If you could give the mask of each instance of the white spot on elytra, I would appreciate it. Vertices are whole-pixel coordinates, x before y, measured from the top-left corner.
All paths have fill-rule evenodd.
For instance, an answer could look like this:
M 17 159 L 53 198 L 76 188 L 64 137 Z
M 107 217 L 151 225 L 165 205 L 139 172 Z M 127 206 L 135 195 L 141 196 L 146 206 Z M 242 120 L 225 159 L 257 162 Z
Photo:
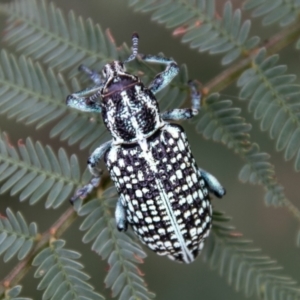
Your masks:
M 204 197 L 204 196 L 201 190 L 199 190 L 198 193 L 201 200 L 203 200 Z M 203 201 L 203 202 L 204 202 L 205 201 Z M 203 204 L 202 203 L 202 205 L 203 205 Z
M 127 166 L 127 171 L 129 172 L 133 172 L 133 167 L 131 166 Z
M 191 215 L 190 211 L 186 211 L 184 214 L 184 218 L 186 219 L 190 217 Z
M 182 140 L 178 140 L 178 146 L 181 151 L 182 151 L 186 148 L 185 147 L 183 143 Z
M 190 233 L 191 237 L 195 236 L 197 233 L 197 232 L 196 228 L 192 228 L 191 230 L 190 228 Z
M 137 177 L 138 175 L 138 180 L 140 181 L 144 181 L 144 177 L 143 172 L 139 170 L 138 173 Z
M 160 228 L 159 227 L 158 232 L 160 235 L 165 235 L 166 233 L 166 232 L 164 228 Z
M 152 222 L 152 218 L 148 217 L 146 217 L 145 220 L 146 223 L 151 224 Z M 149 227 L 150 229 L 150 226 Z
M 202 250 L 204 246 L 204 242 L 200 242 L 199 247 L 199 251 L 201 251 Z
M 120 167 L 124 167 L 125 165 L 124 159 L 120 158 L 122 159 L 119 159 L 118 163 Z
M 177 170 L 176 173 L 176 175 L 178 179 L 182 179 L 183 175 L 182 176 L 182 171 L 181 170 Z
M 143 213 L 142 215 L 141 211 L 136 211 L 136 215 L 137 215 L 139 219 L 143 219 Z
M 202 234 L 203 230 L 202 227 L 198 227 L 197 230 L 197 234 Z
M 136 190 L 135 193 L 136 197 L 142 197 L 143 195 L 142 191 L 140 190 Z
M 113 172 L 114 172 L 116 176 L 120 176 L 121 174 L 120 169 L 116 166 L 113 167 Z
M 192 176 L 192 180 L 195 184 L 197 181 L 197 177 L 195 173 L 193 173 Z
M 172 243 L 169 241 L 165 241 L 164 243 L 166 248 L 172 247 Z
M 154 218 L 153 216 L 153 221 L 155 222 L 159 222 L 160 221 L 160 217 L 159 216 L 155 216 Z
M 186 203 L 186 199 L 185 198 L 181 198 L 179 201 L 179 204 L 182 205 Z

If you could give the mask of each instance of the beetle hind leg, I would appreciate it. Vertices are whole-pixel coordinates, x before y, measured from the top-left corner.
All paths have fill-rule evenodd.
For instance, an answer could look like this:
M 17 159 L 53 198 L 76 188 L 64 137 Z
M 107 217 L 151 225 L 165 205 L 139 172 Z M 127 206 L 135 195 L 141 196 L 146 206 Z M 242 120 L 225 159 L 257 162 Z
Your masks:
M 204 180 L 207 185 L 210 192 L 215 193 L 213 194 L 219 198 L 221 198 L 226 194 L 226 190 L 224 188 L 216 178 L 211 174 L 204 170 L 200 168 L 199 167 L 198 173 L 199 171 L 199 174 Z
M 126 217 L 126 210 L 122 203 L 122 196 L 120 196 L 117 202 L 115 212 L 115 218 L 118 230 L 121 231 L 126 231 L 128 225 Z

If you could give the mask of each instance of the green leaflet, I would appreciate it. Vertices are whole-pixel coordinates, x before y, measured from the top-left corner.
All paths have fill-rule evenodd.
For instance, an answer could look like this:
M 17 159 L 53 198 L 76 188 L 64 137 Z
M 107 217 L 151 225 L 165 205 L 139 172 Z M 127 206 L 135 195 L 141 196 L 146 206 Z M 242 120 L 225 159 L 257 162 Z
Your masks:
M 219 95 L 217 94 L 212 94 L 207 98 L 200 114 L 200 118 L 196 126 L 196 130 L 204 135 L 204 137 L 224 144 L 229 148 L 231 148 L 241 156 L 246 163 L 244 167 L 240 170 L 239 179 L 243 182 L 249 182 L 253 184 L 260 184 L 266 189 L 265 200 L 267 204 L 282 205 L 286 198 L 283 191 L 283 187 L 279 184 L 275 178 L 274 166 L 269 161 L 269 155 L 259 151 L 259 147 L 255 144 L 251 144 L 249 136 L 249 132 L 251 129 L 251 125 L 246 123 L 244 119 L 239 116 L 241 111 L 239 108 L 232 107 L 232 100 L 220 100 Z M 249 76 L 244 75 L 240 76 L 241 82 L 248 82 L 243 80 Z M 249 72 L 245 70 L 245 74 L 249 74 Z
M 164 23 L 167 28 L 184 28 L 184 34 L 182 38 L 182 42 L 189 43 L 191 48 L 195 48 L 202 52 L 207 51 L 212 54 L 220 53 L 225 54 L 222 60 L 222 65 L 227 65 L 234 61 L 243 54 L 254 48 L 259 43 L 259 37 L 249 37 L 251 22 L 248 20 L 241 22 L 241 9 L 233 10 L 231 2 L 227 2 L 223 8 L 223 13 L 221 17 L 217 19 L 214 0 L 192 1 L 185 0 L 175 1 L 163 0 L 165 1 L 147 1 L 137 0 L 129 1 L 129 5 L 133 7 L 136 11 L 147 12 L 152 12 L 152 20 L 160 23 Z
M 18 297 L 22 289 L 22 287 L 21 285 L 17 285 L 9 289 L 5 292 L 5 300 L 33 300 L 30 298 Z
M 82 185 L 84 180 L 81 180 L 80 172 L 77 158 L 74 154 L 69 159 L 64 149 L 61 148 L 58 152 L 58 156 L 55 155 L 50 146 L 43 147 L 38 141 L 35 145 L 29 137 L 24 145 L 21 141 L 18 143 L 19 152 L 10 144 L 6 135 L 2 135 L 0 142 L 0 170 L 1 172 L 0 179 L 3 183 L 0 189 L 0 194 L 10 190 L 12 195 L 20 192 L 20 202 L 29 199 L 29 204 L 34 204 L 42 199 L 47 195 L 46 206 L 47 208 L 51 207 L 56 208 L 60 206 L 64 201 L 68 199 L 75 188 Z
M 68 89 L 64 77 L 56 71 L 68 72 L 68 78 L 78 74 L 77 68 L 80 63 L 100 71 L 104 64 L 117 58 L 127 56 L 129 51 L 125 46 L 118 50 L 112 40 L 104 33 L 99 25 L 95 25 L 90 19 L 83 21 L 82 17 L 78 17 L 71 11 L 66 19 L 60 9 L 56 8 L 53 3 L 49 5 L 44 1 L 38 2 L 34 0 L 14 1 L 9 5 L 1 6 L 0 10 L 11 16 L 8 21 L 4 40 L 14 46 L 25 55 L 42 62 L 50 67 L 45 74 L 40 64 L 36 64 L 22 56 L 18 59 L 2 50 L 1 60 L 0 81 L 1 113 L 26 124 L 36 124 L 36 128 L 40 128 L 56 120 L 64 115 L 57 123 L 50 132 L 50 137 L 60 136 L 60 140 L 68 140 L 69 146 L 79 142 L 80 150 L 89 147 L 93 149 L 106 139 L 106 130 L 99 115 L 91 115 L 73 110 L 68 110 L 64 101 L 67 95 L 74 91 L 80 90 L 81 86 L 74 77 L 72 81 L 72 89 Z M 167 93 L 164 97 L 158 96 L 164 110 L 171 105 L 181 105 L 185 99 L 187 88 L 186 84 L 188 77 L 179 75 L 170 89 L 175 96 L 174 102 L 166 101 L 170 97 Z M 154 76 L 157 72 L 154 68 L 150 67 L 142 62 L 136 61 L 130 64 L 129 69 L 145 73 L 143 80 L 149 82 L 149 75 Z M 185 66 L 181 66 L 181 74 L 187 74 Z M 178 83 L 185 87 L 178 92 Z M 37 48 L 35 42 L 38 38 L 39 43 Z M 83 75 L 81 79 L 87 79 Z M 87 80 L 84 86 L 88 86 Z
M 68 140 L 69 144 L 73 144 L 76 142 L 81 142 L 80 147 L 85 148 L 95 141 L 99 144 L 99 140 L 102 136 L 105 129 L 102 121 L 95 117 L 93 122 L 90 115 L 72 110 L 66 117 L 67 108 L 64 100 L 70 91 L 67 87 L 62 75 L 55 74 L 51 68 L 45 73 L 39 64 L 27 59 L 22 55 L 18 60 L 12 55 L 8 55 L 6 51 L 2 49 L 0 60 L 0 95 L 1 99 L 0 106 L 1 114 L 6 114 L 8 118 L 12 118 L 27 125 L 35 124 L 38 129 L 48 124 L 61 118 L 50 132 L 50 136 L 53 137 L 60 135 L 61 140 Z M 78 82 L 74 79 L 73 84 L 73 88 L 79 88 Z M 94 139 L 89 138 L 87 143 L 87 128 Z M 69 126 L 72 121 L 74 126 Z M 73 123 L 74 119 L 76 119 L 77 123 Z M 62 114 L 66 116 L 61 119 Z
M 117 58 L 116 48 L 103 33 L 99 25 L 94 25 L 90 19 L 84 22 L 82 18 L 77 18 L 72 11 L 68 14 L 68 19 L 65 18 L 60 9 L 56 8 L 52 2 L 49 6 L 45 1 L 26 0 L 24 1 L 15 1 L 8 5 L 2 6 L 1 9 L 11 16 L 8 25 L 8 30 L 4 38 L 8 43 L 12 44 L 25 55 L 30 56 L 36 59 L 41 59 L 45 63 L 51 62 L 49 66 L 57 68 L 61 71 L 73 67 L 73 74 L 80 63 L 100 69 L 106 61 Z M 12 24 L 18 18 L 19 25 Z M 39 40 L 38 47 L 34 46 L 37 39 Z
M 152 299 L 154 294 L 149 292 L 138 268 L 135 264 L 141 263 L 146 256 L 146 254 L 130 235 L 118 231 L 115 223 L 115 219 L 111 216 L 110 207 L 115 207 L 117 196 L 115 188 L 108 188 L 103 194 L 101 199 L 94 199 L 78 208 L 78 214 L 85 217 L 85 218 L 79 229 L 86 231 L 82 242 L 87 243 L 93 241 L 92 250 L 99 254 L 102 258 L 107 260 L 110 267 L 107 275 L 105 279 L 105 283 L 106 287 L 111 288 L 113 297 L 118 296 L 120 300 L 135 299 Z
M 296 0 L 297 1 L 265 0 L 247 0 L 244 4 L 244 10 L 252 10 L 252 17 L 262 17 L 262 24 L 266 26 L 278 22 L 282 27 L 287 26 L 296 21 L 298 15 L 300 11 L 300 2 Z
M 90 277 L 82 271 L 83 265 L 77 261 L 81 255 L 77 252 L 63 248 L 66 242 L 62 240 L 56 240 L 51 242 L 49 246 L 40 252 L 33 260 L 32 265 L 38 267 L 34 275 L 37 279 L 42 277 L 38 286 L 39 291 L 45 289 L 42 300 L 51 299 L 60 299 L 65 300 L 69 299 L 78 300 L 82 299 L 97 300 L 105 299 L 101 295 L 94 291 L 94 288 L 86 282 Z
M 212 238 L 208 240 L 203 252 L 204 260 L 213 268 L 217 270 L 221 276 L 225 276 L 228 280 L 229 284 L 233 285 L 237 291 L 243 291 L 247 297 L 255 295 L 264 299 L 297 299 L 300 295 L 300 289 L 293 279 L 282 274 L 282 267 L 278 265 L 276 261 L 263 254 L 260 249 L 253 248 L 251 241 L 243 239 L 241 234 L 233 227 L 226 224 L 230 219 L 223 213 L 215 211 L 213 217 Z
M 12 2 L 7 6 L 1 6 L 1 10 L 9 14 L 5 39 L 14 49 L 39 62 L 34 63 L 23 55 L 19 59 L 2 51 L 0 66 L 0 104 L 1 114 L 25 124 L 34 125 L 38 128 L 55 121 L 50 137 L 58 137 L 71 145 L 78 144 L 81 149 L 98 145 L 106 138 L 103 123 L 96 117 L 67 110 L 64 102 L 66 95 L 81 88 L 78 82 L 84 81 L 84 76 L 72 79 L 72 88 L 66 87 L 65 77 L 78 75 L 76 68 L 80 62 L 99 70 L 106 62 L 119 57 L 126 57 L 128 48 L 118 49 L 101 28 L 89 19 L 85 21 L 71 12 L 66 17 L 52 4 L 48 5 L 45 1 L 26 1 Z M 259 37 L 249 37 L 251 26 L 250 20 L 243 20 L 240 9 L 234 11 L 230 2 L 224 5 L 219 19 L 215 14 L 217 2 L 208 0 L 162 1 L 153 0 L 145 1 L 129 1 L 137 11 L 154 12 L 153 20 L 164 23 L 167 28 L 183 27 L 186 31 L 182 39 L 198 50 L 223 54 L 223 64 L 230 63 L 257 46 Z M 0 143 L 1 153 L 0 177 L 3 181 L 2 189 L 12 194 L 21 193 L 21 199 L 30 199 L 30 204 L 47 198 L 46 207 L 56 207 L 65 200 L 72 189 L 81 184 L 81 175 L 76 157 L 69 158 L 63 149 L 57 154 L 49 148 L 28 140 L 25 147 L 21 142 L 18 152 L 4 141 Z M 129 299 L 133 297 L 148 299 L 152 297 L 138 271 L 136 256 L 144 258 L 145 254 L 131 237 L 119 234 L 110 215 L 110 194 L 108 189 L 105 199 L 95 199 L 80 208 L 80 214 L 85 216 L 81 229 L 86 231 L 83 242 L 92 242 L 92 248 L 107 260 L 111 267 L 104 281 L 118 299 Z M 249 133 L 251 126 L 240 117 L 240 108 L 232 106 L 232 100 L 220 100 L 216 95 L 212 95 L 204 102 L 202 114 L 197 121 L 197 130 L 207 138 L 224 143 L 244 159 L 245 164 L 240 173 L 240 179 L 245 182 L 261 184 L 266 188 L 265 200 L 267 204 L 281 204 L 285 195 L 282 187 L 276 180 L 273 166 L 269 162 L 269 155 L 260 151 L 258 147 L 250 142 Z M 275 299 L 280 295 L 284 300 L 298 296 L 298 288 L 294 286 L 289 278 L 274 276 L 273 268 L 279 267 L 270 260 L 247 255 L 253 250 L 240 245 L 249 243 L 233 238 L 232 228 L 220 224 L 228 218 L 222 214 L 215 213 L 212 240 L 213 248 L 207 247 L 207 258 L 212 266 L 216 267 L 238 290 L 243 290 L 247 295 L 255 294 L 259 297 Z M 259 86 L 259 79 L 243 90 L 243 98 L 254 97 L 250 107 L 255 117 L 261 121 L 261 129 L 270 131 L 272 137 L 278 137 L 286 123 L 286 110 L 272 102 L 265 85 Z M 284 66 L 272 69 L 276 64 L 276 56 L 266 60 L 261 53 L 256 62 L 267 75 L 270 82 L 278 87 L 277 92 L 285 94 L 297 91 L 298 87 L 293 84 L 295 76 L 287 74 Z M 159 96 L 161 111 L 179 107 L 187 97 L 186 83 L 189 77 L 185 66 L 181 66 L 180 75 Z M 288 134 L 280 140 L 279 146 L 286 150 L 286 159 L 296 157 L 296 169 L 299 169 L 299 129 L 291 132 L 286 125 Z M 63 280 L 60 270 L 55 268 L 39 287 L 45 288 L 44 298 L 52 299 L 54 290 Z M 141 75 L 143 81 L 148 82 L 162 68 L 143 64 L 137 61 L 130 65 L 129 70 Z M 86 274 L 76 273 L 76 253 L 65 251 L 61 257 L 71 264 L 79 284 L 85 286 Z M 269 12 L 277 7 L 278 1 L 255 1 L 266 4 L 260 13 Z M 56 297 L 67 299 L 71 297 L 65 280 Z M 255 75 L 255 70 L 251 68 L 241 79 L 244 87 Z M 288 23 L 286 9 L 282 9 L 275 17 Z M 43 255 L 45 265 L 53 263 L 53 255 L 57 250 L 55 246 L 49 260 Z M 296 111 L 298 104 L 296 99 L 291 105 Z M 18 288 L 11 289 L 15 293 L 10 297 L 17 297 Z M 23 255 L 16 251 L 20 245 L 16 243 L 13 252 Z M 131 279 L 137 284 L 133 286 L 129 283 Z M 129 275 L 124 273 L 124 268 L 129 271 Z M 289 1 L 280 1 L 285 5 Z M 255 90 L 255 97 L 250 93 Z M 197 20 L 202 22 L 199 27 Z
M 287 161 L 296 156 L 295 164 L 294 164 L 296 171 L 300 170 L 299 152 L 300 150 L 299 135 L 300 125 L 298 116 L 299 108 L 298 100 L 300 93 L 300 85 L 295 83 L 296 76 L 291 74 L 285 74 L 287 68 L 283 65 L 275 65 L 278 59 L 278 55 L 267 57 L 265 49 L 262 49 L 254 59 L 251 67 L 242 74 L 236 84 L 241 88 L 240 95 L 240 99 L 247 99 L 249 102 L 249 110 L 254 113 L 254 117 L 260 121 L 261 129 L 269 131 L 271 138 L 276 139 L 276 149 L 279 151 L 285 150 L 284 156 Z
M 20 261 L 25 258 L 31 250 L 37 238 L 37 227 L 36 223 L 31 223 L 28 225 L 20 212 L 18 212 L 15 215 L 8 207 L 6 210 L 6 218 L 4 215 L 0 219 L 0 254 L 4 254 L 3 258 L 4 262 L 6 262 L 16 255 Z

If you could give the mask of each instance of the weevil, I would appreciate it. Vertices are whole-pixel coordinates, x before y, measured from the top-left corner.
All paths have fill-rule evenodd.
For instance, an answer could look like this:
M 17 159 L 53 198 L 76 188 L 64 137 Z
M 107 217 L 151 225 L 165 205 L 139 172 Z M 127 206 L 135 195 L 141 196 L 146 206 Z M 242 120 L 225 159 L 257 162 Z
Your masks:
M 169 121 L 190 119 L 198 114 L 200 107 L 200 95 L 193 81 L 189 83 L 192 104 L 191 108 L 175 109 L 160 113 L 158 104 L 155 95 L 170 83 L 179 71 L 179 67 L 173 59 L 160 56 L 138 54 L 138 36 L 135 32 L 132 37 L 132 54 L 124 61 L 114 61 L 105 65 L 102 70 L 102 75 L 84 66 L 79 67 L 93 80 L 93 86 L 68 96 L 66 101 L 68 106 L 87 112 L 101 113 L 105 125 L 111 134 L 112 139 L 94 150 L 88 160 L 88 167 L 93 176 L 92 180 L 86 185 L 78 190 L 70 201 L 74 202 L 78 198 L 85 198 L 99 184 L 101 177 L 101 172 L 96 165 L 103 159 L 119 194 L 115 212 L 115 216 L 117 227 L 120 231 L 125 231 L 129 223 L 135 232 L 143 243 L 160 255 L 165 255 L 174 260 L 190 264 L 196 257 L 203 247 L 205 238 L 209 235 L 212 222 L 212 206 L 210 201 L 209 192 L 213 193 L 220 198 L 225 195 L 225 190 L 216 178 L 205 170 L 198 168 L 192 153 L 185 133 L 182 127 Z M 124 65 L 137 58 L 150 63 L 157 63 L 166 65 L 165 70 L 156 75 L 148 87 L 143 84 L 140 78 L 127 72 Z

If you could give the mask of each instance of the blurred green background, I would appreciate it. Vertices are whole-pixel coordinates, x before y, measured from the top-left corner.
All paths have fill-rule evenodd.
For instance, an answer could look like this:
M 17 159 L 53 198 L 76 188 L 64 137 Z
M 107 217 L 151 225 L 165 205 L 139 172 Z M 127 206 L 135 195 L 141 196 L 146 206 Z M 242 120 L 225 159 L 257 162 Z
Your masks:
M 186 122 L 182 124 L 187 131 L 194 155 L 199 165 L 216 176 L 227 189 L 227 195 L 222 199 L 213 199 L 213 205 L 218 210 L 224 211 L 233 218 L 231 223 L 248 238 L 255 241 L 253 246 L 262 248 L 263 253 L 271 257 L 284 267 L 284 273 L 299 281 L 300 250 L 295 247 L 296 232 L 300 227 L 285 208 L 266 207 L 263 200 L 264 194 L 262 187 L 243 184 L 238 181 L 238 174 L 244 162 L 230 150 L 222 145 L 207 141 L 196 133 L 192 124 Z M 172 31 L 150 20 L 150 15 L 136 13 L 127 5 L 127 1 L 115 0 L 55 0 L 56 3 L 66 14 L 71 8 L 85 19 L 90 17 L 104 29 L 109 28 L 118 46 L 125 42 L 130 45 L 132 32 L 137 31 L 140 36 L 140 52 L 148 54 L 156 54 L 160 52 L 172 57 L 180 64 L 185 63 L 188 68 L 190 77 L 206 83 L 224 69 L 220 63 L 221 57 L 198 52 L 181 43 L 179 37 L 172 37 Z M 160 257 L 143 247 L 148 256 L 141 268 L 144 273 L 149 289 L 155 292 L 158 300 L 197 299 L 244 299 L 243 293 L 237 292 L 227 283 L 227 279 L 219 276 L 218 272 L 209 268 L 200 257 L 191 265 L 176 264 L 165 257 Z M 299 185 L 300 175 L 293 170 L 293 161 L 285 162 L 282 153 L 275 152 L 275 145 L 266 132 L 262 133 L 259 129 L 259 125 L 247 111 L 247 104 L 238 100 L 236 87 L 234 85 L 223 91 L 222 99 L 232 99 L 238 106 L 243 108 L 242 114 L 253 126 L 251 133 L 252 141 L 258 143 L 262 151 L 272 154 L 271 161 L 275 166 L 279 182 L 285 187 L 287 196 L 300 208 Z M 82 220 L 78 219 L 63 237 L 67 239 L 67 248 L 76 250 L 82 253 L 87 272 L 92 276 L 91 282 L 96 289 L 110 300 L 110 291 L 103 286 L 108 264 L 90 250 L 90 245 L 83 245 L 81 241 L 82 235 L 78 228 Z M 33 125 L 26 127 L 0 115 L 0 130 L 8 132 L 14 145 L 20 139 L 24 139 L 28 136 L 45 144 L 49 144 L 56 150 L 63 146 L 71 156 L 72 152 L 78 154 L 83 170 L 89 151 L 79 151 L 77 145 L 71 147 L 65 142 L 48 138 L 48 132 L 52 126 L 48 125 L 36 132 Z M 68 202 L 57 210 L 45 211 L 43 201 L 34 206 L 19 202 L 17 197 L 13 198 L 6 194 L 0 196 L 0 213 L 4 215 L 6 207 L 21 211 L 28 222 L 38 222 L 40 232 L 45 231 L 68 206 Z M 299 73 L 300 52 L 292 45 L 280 52 L 280 62 L 288 65 L 288 73 Z M 263 28 L 259 19 L 253 19 L 251 35 L 258 35 L 264 40 L 276 33 L 280 27 L 275 26 Z M 21 283 L 23 287 L 22 296 L 31 296 L 39 281 L 33 278 L 33 269 Z M 14 259 L 5 265 L 0 259 L 0 279 L 17 263 Z M 226 1 L 216 0 L 219 12 Z M 41 299 L 42 292 L 37 292 L 34 299 Z M 232 1 L 235 7 L 239 6 L 243 1 Z M 4 16 L 0 16 L 2 29 L 4 25 Z M 244 11 L 243 19 L 250 17 Z M 1 44 L 4 49 L 8 46 Z M 248 299 L 257 299 L 254 296 Z

